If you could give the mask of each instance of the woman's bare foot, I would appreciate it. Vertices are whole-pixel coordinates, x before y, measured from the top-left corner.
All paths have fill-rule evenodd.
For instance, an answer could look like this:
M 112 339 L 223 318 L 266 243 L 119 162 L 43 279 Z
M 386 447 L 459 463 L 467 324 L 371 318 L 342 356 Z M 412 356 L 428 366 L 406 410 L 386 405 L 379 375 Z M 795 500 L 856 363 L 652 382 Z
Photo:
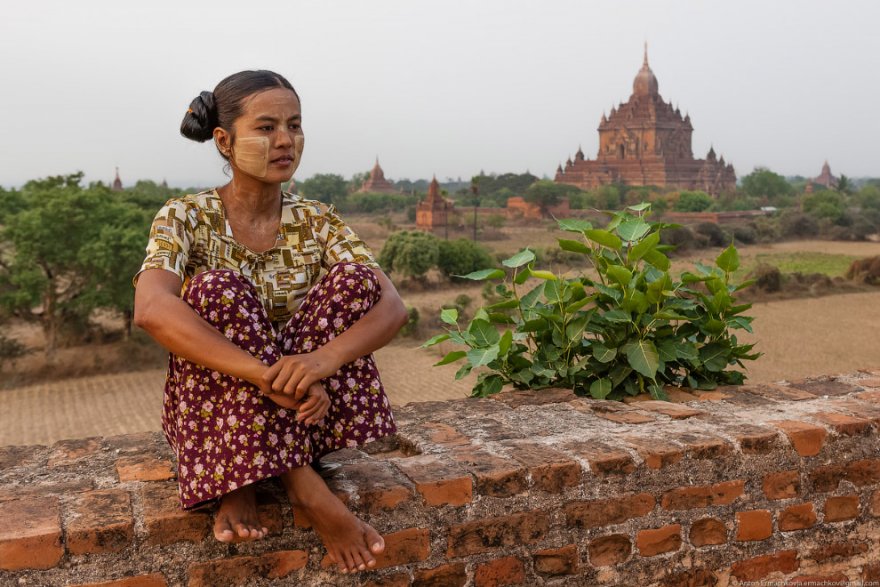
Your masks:
M 382 553 L 385 547 L 384 540 L 376 530 L 352 514 L 346 507 L 329 489 L 323 480 L 310 466 L 294 468 L 281 477 L 291 502 L 305 509 L 313 526 L 322 539 L 330 557 L 343 573 L 366 570 L 376 565 L 376 556 Z
M 261 524 L 258 516 L 256 504 L 256 493 L 253 485 L 248 485 L 222 496 L 220 506 L 216 514 L 213 530 L 216 539 L 221 542 L 235 542 L 256 540 L 262 538 L 268 534 L 268 529 Z

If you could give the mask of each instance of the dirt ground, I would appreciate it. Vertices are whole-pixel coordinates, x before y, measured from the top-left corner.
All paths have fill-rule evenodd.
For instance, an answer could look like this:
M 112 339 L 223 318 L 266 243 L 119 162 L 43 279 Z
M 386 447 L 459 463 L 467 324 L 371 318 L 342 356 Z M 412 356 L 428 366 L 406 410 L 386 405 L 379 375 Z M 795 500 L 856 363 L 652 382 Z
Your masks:
M 41 382 L 0 390 L 5 408 L 0 412 L 0 444 L 43 444 L 66 438 L 158 430 L 166 353 L 156 346 L 131 341 L 62 350 L 57 365 L 47 373 L 39 352 L 18 361 L 14 370 L 19 373 L 29 372 Z M 852 371 L 864 367 L 880 368 L 880 288 L 872 292 L 757 303 L 748 314 L 755 317 L 753 336 L 742 332 L 741 339 L 755 343 L 764 356 L 747 367 L 748 382 L 767 382 Z M 400 339 L 375 354 L 392 404 L 465 397 L 474 383 L 472 376 L 461 381 L 453 380 L 457 365 L 431 366 L 452 346 L 445 344 L 428 350 L 418 348 L 419 343 L 435 332 L 432 328 L 441 307 L 463 292 L 472 298 L 471 312 L 481 304 L 480 283 L 468 287 L 432 285 L 422 291 L 402 290 L 405 303 L 421 310 L 422 339 Z M 880 245 L 873 243 L 802 241 L 740 248 L 742 261 L 761 253 L 800 251 L 866 256 L 880 253 Z M 19 325 L 9 333 L 33 347 L 41 346 L 41 331 L 31 326 Z M 696 259 L 712 260 L 719 252 L 704 250 L 693 257 L 676 261 L 685 265 Z M 559 233 L 544 230 L 553 240 Z M 527 243 L 534 234 L 519 237 Z M 127 371 L 135 364 L 140 371 Z

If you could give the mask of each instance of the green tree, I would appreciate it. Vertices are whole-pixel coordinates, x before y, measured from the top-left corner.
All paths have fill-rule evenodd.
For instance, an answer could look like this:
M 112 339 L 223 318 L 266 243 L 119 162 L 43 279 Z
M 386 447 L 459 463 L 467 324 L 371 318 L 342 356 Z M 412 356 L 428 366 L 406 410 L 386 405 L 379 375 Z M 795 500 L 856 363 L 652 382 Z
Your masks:
M 450 277 L 465 275 L 492 264 L 493 260 L 484 247 L 470 240 L 461 238 L 451 241 L 443 240 L 439 241 L 437 266 L 445 276 Z
M 317 174 L 297 185 L 300 194 L 308 198 L 321 201 L 330 204 L 339 205 L 340 202 L 345 199 L 348 192 L 348 184 L 344 178 L 340 175 L 334 174 Z
M 422 279 L 431 268 L 437 265 L 439 257 L 439 240 L 431 234 L 419 231 L 400 231 L 392 234 L 386 241 L 378 260 L 381 266 L 387 271 L 395 271 L 406 277 Z
M 853 192 L 853 185 L 851 180 L 845 175 L 841 174 L 835 187 L 835 190 L 840 193 L 846 195 L 851 195 Z
M 751 197 L 762 198 L 771 203 L 784 197 L 792 195 L 794 190 L 791 184 L 782 176 L 773 172 L 766 168 L 758 167 L 751 173 L 745 176 L 742 180 L 742 190 Z
M 839 222 L 846 211 L 846 203 L 842 194 L 831 190 L 823 190 L 809 195 L 803 199 L 803 208 L 805 212 L 818 219 L 826 219 L 833 223 Z
M 675 210 L 681 212 L 701 212 L 706 210 L 714 204 L 714 199 L 707 193 L 700 191 L 681 191 L 679 197 L 674 207 Z
M 548 216 L 550 208 L 559 204 L 571 194 L 581 192 L 577 187 L 564 184 L 558 184 L 550 180 L 539 180 L 530 185 L 524 195 L 524 200 L 539 207 L 543 216 Z
M 133 293 L 129 281 L 141 262 L 150 216 L 101 184 L 84 189 L 81 185 L 82 173 L 28 182 L 21 191 L 25 208 L 7 217 L 7 222 L 0 231 L 0 306 L 16 317 L 41 324 L 45 336 L 47 359 L 53 359 L 62 333 L 84 328 L 94 308 L 105 307 L 131 312 Z

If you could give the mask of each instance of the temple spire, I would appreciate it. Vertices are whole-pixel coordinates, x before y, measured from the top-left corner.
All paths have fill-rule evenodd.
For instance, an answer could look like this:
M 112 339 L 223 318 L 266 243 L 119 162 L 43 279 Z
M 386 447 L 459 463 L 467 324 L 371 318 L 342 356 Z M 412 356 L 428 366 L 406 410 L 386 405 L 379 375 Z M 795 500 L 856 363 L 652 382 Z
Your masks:
M 649 65 L 648 58 L 648 46 L 647 41 L 645 41 L 644 46 L 644 59 L 643 63 L 644 67 Z

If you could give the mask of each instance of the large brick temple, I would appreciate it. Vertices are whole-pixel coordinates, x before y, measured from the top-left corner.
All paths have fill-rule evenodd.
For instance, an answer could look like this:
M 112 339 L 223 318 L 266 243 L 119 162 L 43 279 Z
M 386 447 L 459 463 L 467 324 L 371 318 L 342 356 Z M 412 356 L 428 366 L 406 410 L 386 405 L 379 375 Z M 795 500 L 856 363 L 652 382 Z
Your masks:
M 692 152 L 692 136 L 693 128 L 689 115 L 682 116 L 680 111 L 661 98 L 657 79 L 649 66 L 646 46 L 643 65 L 633 82 L 633 92 L 628 101 L 612 109 L 609 116 L 603 115 L 598 128 L 600 142 L 599 151 L 595 160 L 585 159 L 583 151 L 579 148 L 573 160 L 568 159 L 564 167 L 560 164 L 555 177 L 555 182 L 573 185 L 586 190 L 613 183 L 641 186 L 647 185 L 704 191 L 713 194 L 735 190 L 736 176 L 732 165 L 728 164 L 710 148 L 706 159 L 695 159 Z
M 356 191 L 359 193 L 399 193 L 399 190 L 389 181 L 385 178 L 384 173 L 380 165 L 377 157 L 374 166 L 360 188 Z

